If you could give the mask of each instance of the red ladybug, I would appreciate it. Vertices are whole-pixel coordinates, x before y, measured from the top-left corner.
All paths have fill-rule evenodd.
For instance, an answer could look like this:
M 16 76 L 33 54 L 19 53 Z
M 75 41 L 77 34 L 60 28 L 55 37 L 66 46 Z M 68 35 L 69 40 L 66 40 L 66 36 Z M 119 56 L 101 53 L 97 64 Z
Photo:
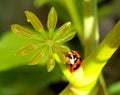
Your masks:
M 82 62 L 81 56 L 76 52 L 76 51 L 72 50 L 66 53 L 66 62 L 70 67 L 70 72 L 73 72 L 79 68 Z

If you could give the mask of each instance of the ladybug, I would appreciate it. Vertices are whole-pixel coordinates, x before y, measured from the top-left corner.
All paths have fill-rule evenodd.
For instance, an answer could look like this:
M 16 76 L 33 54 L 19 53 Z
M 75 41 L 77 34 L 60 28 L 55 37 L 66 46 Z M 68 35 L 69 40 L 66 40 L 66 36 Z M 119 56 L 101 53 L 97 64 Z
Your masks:
M 70 72 L 73 72 L 79 68 L 82 62 L 82 60 L 80 54 L 73 50 L 72 50 L 66 53 L 66 62 L 70 67 Z

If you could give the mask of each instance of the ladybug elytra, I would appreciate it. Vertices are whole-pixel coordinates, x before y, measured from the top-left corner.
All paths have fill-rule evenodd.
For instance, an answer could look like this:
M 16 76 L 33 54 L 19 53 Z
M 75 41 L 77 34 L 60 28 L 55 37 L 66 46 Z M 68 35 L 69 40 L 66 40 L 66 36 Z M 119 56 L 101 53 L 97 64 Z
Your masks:
M 82 62 L 81 55 L 80 57 L 79 53 L 75 52 L 77 51 L 72 50 L 66 53 L 66 62 L 69 66 L 70 68 L 70 72 L 73 72 L 79 68 Z

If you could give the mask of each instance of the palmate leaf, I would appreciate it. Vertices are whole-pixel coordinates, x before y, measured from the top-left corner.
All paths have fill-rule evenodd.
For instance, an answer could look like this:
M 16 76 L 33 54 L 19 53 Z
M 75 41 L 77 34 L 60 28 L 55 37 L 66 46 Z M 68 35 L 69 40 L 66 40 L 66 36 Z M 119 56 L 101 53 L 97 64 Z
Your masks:
M 53 6 L 48 15 L 47 23 L 47 27 L 49 31 L 50 32 L 45 32 L 43 28 L 43 26 L 41 22 L 34 13 L 27 11 L 25 11 L 25 12 L 28 22 L 30 22 L 36 31 L 37 31 L 41 32 L 39 34 L 41 35 L 37 36 L 35 33 L 36 36 L 32 38 L 32 32 L 31 32 L 28 30 L 17 24 L 12 25 L 11 27 L 14 32 L 22 36 L 27 38 L 31 38 L 33 39 L 33 43 L 37 43 L 39 44 L 38 46 L 35 44 L 30 44 L 18 50 L 19 51 L 15 54 L 18 55 L 24 55 L 32 51 L 37 48 L 39 48 L 36 51 L 37 53 L 31 60 L 29 63 L 29 65 L 33 65 L 39 63 L 42 56 L 46 54 L 47 54 L 48 57 L 49 55 L 49 58 L 47 58 L 49 62 L 48 61 L 48 66 L 47 68 L 49 72 L 54 68 L 55 64 L 55 59 L 53 57 L 54 54 L 59 52 L 61 57 L 62 57 L 64 53 L 68 51 L 68 48 L 63 48 L 61 47 L 63 43 L 68 41 L 72 39 L 75 36 L 76 32 L 74 32 L 68 31 L 71 25 L 71 22 L 68 22 L 63 25 L 60 28 L 59 27 L 56 33 L 53 33 L 56 31 L 55 29 L 57 22 L 57 13 Z M 46 51 L 45 51 L 40 49 L 46 49 Z M 54 38 L 55 37 L 57 38 Z M 47 53 L 46 52 L 47 50 Z

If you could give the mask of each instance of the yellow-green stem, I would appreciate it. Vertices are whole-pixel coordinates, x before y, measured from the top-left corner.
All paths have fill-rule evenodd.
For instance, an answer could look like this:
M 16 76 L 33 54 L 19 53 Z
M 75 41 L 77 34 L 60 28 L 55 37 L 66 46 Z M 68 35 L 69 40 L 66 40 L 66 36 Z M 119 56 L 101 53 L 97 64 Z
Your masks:
M 108 95 L 108 92 L 106 88 L 106 84 L 104 80 L 104 78 L 102 74 L 100 74 L 99 79 L 101 85 L 103 90 L 104 95 Z
M 95 53 L 93 53 L 88 57 L 87 57 L 83 63 L 84 72 L 86 76 L 97 79 L 102 69 L 109 59 L 120 45 L 120 36 L 119 38 L 120 34 L 120 20 L 109 33 L 97 48 L 94 52 Z
M 84 26 L 79 26 L 83 28 L 79 28 L 78 30 L 78 33 L 82 39 L 82 41 L 81 41 L 84 47 L 85 57 L 85 59 L 82 64 L 80 68 L 76 72 L 70 73 L 68 70 L 64 69 L 63 72 L 64 74 L 67 78 L 70 83 L 60 94 L 61 95 L 89 95 L 89 93 L 91 90 L 95 85 L 98 79 L 98 77 L 102 70 L 104 66 L 112 55 L 120 45 L 120 22 L 119 22 L 105 38 L 99 46 L 97 48 L 99 36 L 98 32 L 97 15 L 97 0 L 83 0 L 83 7 L 84 13 L 83 11 L 84 16 L 83 18 Z M 75 8 L 75 6 L 72 0 L 70 0 L 68 3 L 67 0 L 63 0 L 66 1 L 67 6 L 71 14 L 72 19 L 73 17 L 74 24 L 81 25 L 79 21 L 79 17 Z M 80 29 L 84 31 L 80 32 Z M 84 32 L 84 36 L 83 34 Z M 76 28 L 77 30 L 77 27 Z
M 105 38 L 92 54 L 86 58 L 83 62 L 81 66 L 77 71 L 73 73 L 69 73 L 68 71 L 63 70 L 63 72 L 68 79 L 70 83 L 67 87 L 67 88 L 62 91 L 60 95 L 88 95 L 88 91 L 89 93 L 94 86 L 95 85 L 99 75 L 101 72 L 104 66 L 107 62 L 109 59 L 120 45 L 120 20 L 111 31 Z M 80 93 L 84 93 L 85 94 L 80 94 Z M 69 94 L 65 94 L 68 93 L 69 93 Z M 70 93 L 75 93 L 73 94 Z

